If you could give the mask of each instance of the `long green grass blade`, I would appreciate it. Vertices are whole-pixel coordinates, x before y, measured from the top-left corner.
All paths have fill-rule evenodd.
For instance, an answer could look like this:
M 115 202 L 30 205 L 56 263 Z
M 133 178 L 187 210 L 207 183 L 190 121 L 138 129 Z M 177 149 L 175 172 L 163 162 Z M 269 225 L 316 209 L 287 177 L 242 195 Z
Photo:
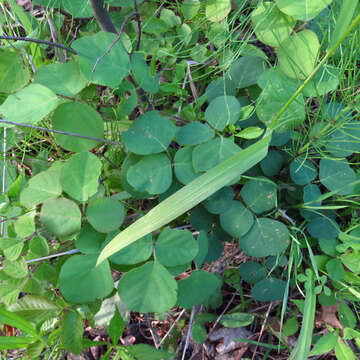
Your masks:
M 352 19 L 355 13 L 356 8 L 360 5 L 358 1 L 350 0 L 343 0 L 343 2 L 341 8 L 340 13 L 337 19 L 336 24 L 334 31 L 332 35 L 331 41 L 329 45 L 329 48 L 333 47 L 334 45 L 341 37 L 345 32 L 351 22 Z
M 271 139 L 271 133 L 268 133 L 264 138 L 244 149 L 218 165 L 193 181 L 162 202 L 150 211 L 144 216 L 132 224 L 115 237 L 101 252 L 98 259 L 97 265 L 113 254 L 146 235 L 162 227 L 186 212 L 235 179 L 238 175 L 242 174 L 260 161 L 267 155 L 269 143 Z

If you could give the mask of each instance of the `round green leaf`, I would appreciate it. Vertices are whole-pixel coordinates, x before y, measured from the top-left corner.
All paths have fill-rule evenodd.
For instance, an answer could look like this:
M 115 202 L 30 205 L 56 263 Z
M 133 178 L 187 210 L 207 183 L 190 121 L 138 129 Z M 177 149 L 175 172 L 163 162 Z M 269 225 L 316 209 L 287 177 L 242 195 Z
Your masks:
M 36 124 L 46 116 L 58 106 L 59 100 L 53 91 L 39 84 L 31 84 L 16 93 L 7 97 L 0 107 L 0 115 L 6 120 L 16 122 L 31 124 Z
M 36 255 L 36 257 L 40 257 L 49 255 L 49 246 L 45 238 L 39 235 L 34 237 L 30 240 L 30 242 L 29 247 L 32 253 Z
M 53 63 L 45 65 L 39 67 L 35 75 L 35 82 L 45 86 L 50 89 L 55 93 L 70 97 L 72 97 L 78 93 L 86 86 L 87 82 L 85 78 L 81 75 L 79 65 L 74 61 L 70 61 L 65 63 Z
M 146 191 L 142 192 L 138 191 L 134 187 L 130 185 L 127 179 L 127 174 L 130 168 L 138 162 L 140 161 L 142 157 L 132 153 L 129 153 L 125 158 L 123 162 L 120 174 L 120 179 L 123 189 L 134 197 L 139 199 L 143 199 L 151 197 L 151 195 L 147 192 Z
M 212 100 L 207 108 L 205 112 L 205 117 L 206 121 L 216 129 L 220 131 L 224 130 L 225 127 L 230 124 L 234 124 L 239 118 L 241 114 L 241 106 L 238 100 L 233 96 L 220 96 Z
M 151 233 L 133 243 L 109 257 L 110 261 L 116 264 L 123 265 L 131 265 L 139 263 L 148 260 L 152 254 L 153 249 L 153 245 Z M 109 236 L 112 234 L 109 234 L 106 239 L 103 245 L 104 246 L 112 240 L 113 236 Z
M 314 97 L 321 96 L 325 95 L 331 91 L 335 91 L 339 84 L 340 71 L 341 70 L 337 68 L 330 65 L 324 65 L 315 75 L 313 79 L 305 86 L 303 90 L 303 94 L 308 97 Z
M 26 262 L 24 258 L 22 257 L 21 257 L 15 261 L 11 261 L 8 259 L 5 260 L 3 264 L 3 270 L 5 274 L 13 278 L 18 279 L 22 279 L 28 275 L 28 267 Z
M 137 83 L 141 87 L 145 90 L 151 93 L 157 93 L 159 89 L 159 80 L 157 75 L 151 76 L 150 69 L 146 63 L 145 59 L 143 54 L 139 53 L 133 53 L 131 58 L 131 62 L 132 72 Z
M 239 243 L 241 248 L 247 255 L 259 258 L 271 255 L 277 255 L 283 252 L 288 246 L 290 242 L 289 237 L 289 233 L 287 227 L 281 222 L 266 218 L 260 218 L 255 221 L 251 229 L 246 235 L 239 239 Z
M 352 193 L 354 189 L 354 185 L 350 185 L 356 180 L 356 175 L 355 173 L 346 161 L 339 161 L 328 159 L 322 159 L 320 162 L 320 172 L 319 177 L 321 182 L 325 187 L 331 191 L 339 190 L 336 194 L 342 195 L 346 195 Z
M 286 286 L 286 282 L 276 278 L 266 278 L 255 284 L 252 290 L 252 295 L 256 300 L 261 301 L 269 301 L 282 300 L 285 292 Z
M 59 276 L 59 281 L 60 291 L 66 300 L 72 303 L 89 303 L 94 301 L 97 299 L 102 299 L 111 293 L 114 287 L 114 283 L 111 274 L 110 267 L 108 261 L 105 261 L 96 267 L 97 255 L 75 255 L 68 259 L 62 266 Z
M 3 252 L 3 253 L 8 260 L 13 261 L 17 259 L 20 255 L 22 251 L 24 244 L 23 240 L 19 240 L 14 238 L 2 238 L 2 240 L 0 244 L 0 247 Z
M 317 239 L 324 238 L 337 238 L 338 235 L 340 230 L 338 225 L 335 220 L 324 216 L 318 216 L 311 219 L 307 226 L 307 230 L 310 234 L 312 236 Z
M 136 154 L 145 155 L 159 153 L 165 151 L 174 137 L 176 132 L 176 127 L 167 119 L 161 117 L 157 111 L 150 111 L 136 119 L 130 127 L 128 131 L 122 134 L 122 140 L 128 149 Z
M 154 154 L 145 156 L 138 162 L 134 165 L 130 167 L 127 173 L 127 180 L 132 187 L 141 192 L 147 192 L 150 194 L 159 194 L 165 192 L 170 186 L 172 182 L 172 174 L 171 163 L 166 154 L 160 153 L 162 154 Z
M 213 22 L 218 22 L 225 18 L 229 13 L 231 10 L 231 1 L 229 0 L 207 0 L 206 5 L 205 11 L 205 15 L 207 19 Z
M 104 234 L 97 232 L 93 227 L 86 223 L 82 228 L 76 240 L 76 248 L 80 251 L 85 254 L 98 254 L 101 250 L 101 246 L 105 238 Z
M 309 30 L 301 30 L 282 42 L 278 50 L 278 54 L 279 66 L 284 73 L 291 78 L 300 79 L 304 79 L 310 75 L 315 66 L 320 46 L 319 41 L 315 33 Z
M 200 175 L 199 173 L 196 173 L 193 167 L 192 156 L 193 147 L 185 147 L 178 150 L 175 155 L 174 160 L 174 168 L 175 174 L 178 180 L 183 184 L 187 184 L 189 183 Z
M 310 161 L 306 160 L 302 157 L 299 157 L 295 159 L 290 163 L 290 176 L 293 181 L 297 184 L 300 185 L 304 185 L 309 183 L 316 178 L 317 174 L 317 171 L 315 167 Z
M 101 233 L 108 233 L 112 231 L 117 230 L 123 222 L 125 215 L 125 211 L 123 205 L 117 201 L 113 199 L 109 198 L 100 198 L 94 200 L 90 202 L 87 208 L 86 213 L 87 219 L 94 229 Z
M 315 17 L 333 1 L 331 0 L 299 0 L 295 1 L 291 0 L 275 0 L 276 4 L 281 11 L 282 12 L 298 20 L 308 21 Z
M 248 127 L 236 134 L 235 136 L 238 137 L 245 139 L 255 139 L 262 135 L 264 133 L 264 129 L 261 128 L 256 126 L 256 127 L 251 126 L 249 127 Z
M 355 329 L 357 323 L 357 319 L 354 314 L 353 312 L 347 304 L 343 301 L 341 301 L 338 309 L 339 319 L 344 327 L 347 328 Z
M 330 260 L 326 263 L 326 269 L 330 278 L 331 279 L 335 281 L 343 281 L 345 276 L 345 271 L 341 261 L 340 260 L 335 258 Z
M 188 263 L 194 259 L 197 254 L 199 250 L 198 243 L 193 237 L 189 230 L 176 230 L 168 228 L 165 228 L 160 234 L 157 240 L 155 248 L 157 260 L 163 265 L 172 267 Z
M 181 145 L 196 145 L 208 141 L 214 137 L 214 131 L 210 128 L 208 124 L 204 124 L 198 121 L 194 121 L 180 128 L 180 129 L 177 135 L 177 142 Z
M 202 144 L 196 146 L 194 149 L 192 154 L 193 166 L 196 172 L 206 171 L 209 170 L 228 158 L 235 154 L 242 149 L 232 141 L 226 138 L 218 137 L 214 139 Z
M 207 235 L 205 231 L 200 231 L 198 236 L 197 238 L 199 251 L 194 259 L 195 265 L 196 263 L 197 268 L 200 268 L 202 265 L 208 253 L 208 250 L 209 244 Z
M 276 150 L 270 150 L 265 158 L 260 162 L 260 166 L 263 172 L 266 176 L 276 176 L 280 171 L 285 160 L 281 152 Z
M 215 193 L 205 200 L 203 204 L 207 211 L 213 214 L 220 214 L 228 210 L 231 204 L 234 197 L 234 193 L 231 187 L 223 187 L 223 188 L 219 190 Z
M 266 271 L 264 267 L 264 266 L 259 263 L 251 261 L 248 261 L 240 265 L 239 269 L 239 273 L 243 280 L 247 282 L 252 284 L 257 282 L 265 278 L 266 276 Z
M 258 39 L 262 42 L 268 45 L 273 46 L 278 46 L 281 42 L 289 37 L 297 21 L 280 11 L 275 5 L 276 4 L 266 1 L 258 5 L 258 6 L 251 14 L 251 18 L 255 33 Z
M 84 323 L 82 318 L 80 314 L 76 311 L 72 309 L 68 310 L 61 320 L 61 332 L 60 334 L 62 343 L 65 349 L 70 352 L 78 355 L 82 352 L 83 346 L 82 342 L 83 340 Z
M 101 173 L 101 169 L 102 165 L 100 160 L 93 154 L 89 152 L 84 152 L 72 155 L 69 160 L 66 161 L 61 170 L 61 184 L 64 191 L 73 198 L 81 202 L 87 201 L 90 197 L 96 193 L 99 185 L 98 179 Z
M 178 296 L 177 305 L 186 309 L 188 309 L 195 305 L 200 304 L 206 301 L 221 285 L 221 280 L 215 275 L 202 270 L 198 270 L 193 272 L 190 276 L 185 279 L 178 282 Z
M 117 35 L 109 32 L 101 32 L 88 36 L 84 36 L 77 40 L 76 39 L 72 45 L 73 49 L 77 51 L 79 59 L 80 69 L 82 73 L 88 81 L 97 84 L 112 87 L 117 87 L 129 72 L 130 68 L 130 60 L 121 41 L 119 41 L 112 47 L 111 51 L 104 56 L 102 56 L 116 39 Z M 94 65 L 97 63 L 95 71 L 93 71 Z M 98 57 L 102 57 L 99 61 L 98 62 Z
M 75 102 L 71 102 L 60 105 L 53 114 L 52 119 L 53 128 L 56 130 L 64 131 L 97 138 L 103 138 L 104 134 L 104 128 L 103 121 L 98 113 L 94 109 L 87 105 Z M 66 135 L 55 134 L 55 137 L 58 142 L 64 149 L 75 152 L 88 151 L 100 143 L 94 140 L 90 140 L 78 138 Z
M 326 150 L 336 157 L 347 157 L 354 153 L 360 153 L 360 122 L 350 122 L 345 124 L 331 133 L 326 144 Z
M 226 77 L 219 77 L 218 79 L 214 80 L 207 86 L 206 91 L 206 96 L 208 101 L 210 102 L 214 100 L 216 98 L 220 96 L 232 96 L 236 95 L 236 87 L 234 83 L 230 78 L 229 76 L 224 76 Z
M 31 178 L 30 179 L 26 187 L 21 191 L 20 196 L 20 201 L 22 205 L 29 209 L 49 199 L 55 198 L 61 195 L 62 189 L 60 182 L 60 178 L 61 166 L 54 166 L 55 164 L 49 169 L 41 172 Z
M 30 73 L 27 66 L 24 66 L 23 56 L 22 52 L 18 52 L 2 51 L 0 54 L 0 93 L 11 93 L 19 90 L 23 87 L 29 82 L 30 78 Z
M 198 14 L 198 11 L 200 7 L 200 1 L 198 0 L 184 0 L 184 1 L 181 6 L 181 11 L 183 15 L 186 20 L 190 20 L 191 19 Z
M 322 202 L 320 201 L 316 202 L 312 202 L 314 201 L 320 197 L 322 195 L 320 190 L 318 186 L 314 184 L 309 184 L 304 187 L 304 192 L 303 199 L 304 203 L 311 202 L 308 206 L 312 207 L 320 206 Z
M 145 313 L 152 312 L 162 313 L 169 310 L 175 305 L 177 296 L 177 284 L 176 282 L 169 273 L 160 263 L 155 263 L 151 261 L 151 262 L 136 268 L 123 275 L 118 284 L 118 291 L 121 299 L 129 310 Z
M 74 18 L 85 18 L 92 17 L 93 15 L 92 9 L 89 0 L 62 0 L 62 5 L 67 12 L 71 14 Z
M 245 183 L 240 193 L 242 198 L 248 207 L 257 214 L 261 214 L 274 208 L 276 204 L 277 200 L 277 188 L 275 184 L 266 181 L 256 180 L 250 180 Z
M 224 327 L 231 328 L 238 328 L 250 325 L 253 321 L 254 319 L 254 315 L 245 313 L 233 313 L 229 314 L 224 314 L 221 319 L 220 322 Z
M 60 198 L 58 199 L 51 199 L 44 202 L 42 206 L 40 216 L 40 220 L 49 231 L 57 236 L 62 237 L 66 236 L 71 235 L 79 231 L 81 227 L 81 213 L 78 206 L 72 201 L 64 198 Z
M 191 210 L 190 221 L 191 225 L 197 230 L 199 231 L 203 230 L 207 232 L 211 229 L 213 224 L 215 221 L 215 216 L 206 211 L 203 206 L 200 205 Z
M 244 207 L 240 201 L 232 201 L 229 205 L 227 210 L 220 214 L 220 223 L 223 229 L 229 234 L 234 237 L 239 238 L 246 234 L 250 229 L 254 221 L 253 215 L 249 210 Z
M 233 82 L 237 88 L 245 88 L 256 84 L 260 76 L 264 71 L 266 67 L 265 61 L 260 57 L 249 56 L 245 56 L 240 58 L 233 62 L 228 72 L 228 76 Z

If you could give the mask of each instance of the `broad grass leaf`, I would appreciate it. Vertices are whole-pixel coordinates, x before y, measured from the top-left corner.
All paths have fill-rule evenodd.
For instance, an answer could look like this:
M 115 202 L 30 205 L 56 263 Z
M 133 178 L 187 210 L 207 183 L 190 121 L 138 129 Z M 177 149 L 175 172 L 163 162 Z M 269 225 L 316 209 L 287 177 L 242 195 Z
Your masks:
M 277 51 L 280 70 L 281 69 L 288 77 L 302 80 L 308 77 L 313 70 L 316 62 L 320 46 L 319 41 L 315 33 L 310 30 L 302 30 L 283 41 Z
M 282 300 L 285 292 L 286 284 L 284 281 L 276 278 L 266 278 L 256 283 L 253 288 L 251 293 L 254 298 L 259 301 L 269 301 Z
M 187 184 L 202 174 L 200 173 L 196 173 L 193 166 L 192 157 L 193 147 L 187 146 L 178 150 L 175 155 L 174 160 L 174 170 L 177 180 L 183 184 Z
M 81 152 L 73 155 L 66 161 L 61 170 L 61 175 L 60 179 L 62 188 L 65 192 L 77 201 L 84 202 L 97 192 L 99 184 L 99 178 L 102 166 L 101 161 L 93 154 L 89 152 Z
M 194 259 L 197 254 L 199 250 L 199 246 L 197 241 L 193 237 L 189 230 L 180 230 L 165 228 L 160 234 L 156 242 L 155 249 L 156 257 L 159 262 L 164 265 L 172 267 L 188 263 Z
M 277 200 L 277 186 L 273 183 L 265 181 L 267 179 L 261 180 L 251 180 L 253 179 L 247 181 L 241 190 L 240 194 L 243 200 L 250 209 L 257 214 L 263 213 L 272 209 L 276 206 Z
M 236 122 L 239 118 L 241 114 L 241 106 L 239 102 L 235 96 L 219 96 L 212 100 L 207 108 L 205 112 L 205 118 L 208 123 L 216 129 L 220 131 L 224 130 L 225 127 Z
M 211 140 L 214 136 L 215 132 L 210 127 L 208 124 L 204 124 L 199 121 L 194 121 L 180 128 L 177 135 L 177 141 L 179 145 L 195 145 Z
M 43 203 L 40 214 L 40 220 L 43 225 L 52 233 L 59 237 L 71 235 L 79 231 L 81 227 L 81 213 L 77 204 L 69 199 L 63 198 L 56 199 L 47 200 Z
M 0 113 L 3 117 L 6 120 L 19 123 L 23 123 L 35 125 L 57 107 L 60 101 L 53 91 L 39 84 L 31 84 L 13 95 L 9 95 L 0 107 Z
M 2 350 L 21 349 L 26 348 L 32 343 L 36 340 L 32 337 L 22 336 L 16 336 L 11 337 L 7 336 L 0 336 L 0 349 Z
M 128 130 L 122 134 L 122 140 L 128 149 L 136 154 L 142 155 L 146 155 L 158 153 L 165 151 L 174 137 L 176 132 L 176 128 L 168 119 L 164 118 L 156 111 L 150 111 L 139 117 L 135 120 Z
M 207 19 L 213 22 L 218 22 L 225 18 L 229 13 L 231 10 L 231 1 L 229 0 L 207 0 L 206 2 L 205 15 Z
M 328 159 L 320 159 L 320 171 L 319 175 L 320 181 L 328 190 L 333 191 L 337 191 L 337 194 L 342 195 L 346 195 L 352 193 L 354 189 L 354 185 L 351 184 L 356 181 L 356 174 L 346 161 L 340 161 Z
M 19 90 L 25 86 L 29 82 L 30 78 L 30 73 L 27 66 L 24 66 L 24 62 L 23 60 L 22 53 L 17 53 L 8 51 L 4 51 L 0 53 L 0 93 L 11 93 Z
M 104 197 L 102 198 L 96 199 L 90 202 L 87 208 L 86 213 L 87 219 L 89 223 L 93 226 L 95 230 L 101 233 L 108 233 L 118 229 L 123 222 L 125 216 L 125 212 L 124 207 L 121 203 L 114 199 Z
M 236 88 L 243 88 L 251 86 L 256 84 L 260 76 L 266 68 L 266 64 L 264 60 L 260 57 L 249 56 L 245 56 L 238 59 L 233 63 L 228 71 L 228 75 L 231 81 L 235 84 Z
M 60 334 L 63 346 L 68 351 L 74 354 L 79 355 L 82 350 L 82 342 L 84 326 L 82 318 L 80 314 L 76 310 L 70 309 L 64 316 L 61 321 L 61 334 Z
M 274 0 L 279 9 L 284 13 L 295 18 L 295 19 L 304 21 L 308 21 L 312 19 L 318 15 L 322 10 L 332 3 L 332 0 L 299 0 L 295 1 L 291 0 Z
M 153 154 L 142 157 L 137 163 L 130 167 L 127 173 L 127 182 L 138 191 L 142 192 L 146 192 L 152 195 L 163 193 L 171 186 L 172 180 L 172 172 L 171 163 L 166 154 L 162 153 L 158 154 Z
M 118 41 L 112 48 L 111 52 L 105 55 L 102 59 L 98 61 L 95 71 L 93 72 L 94 66 L 99 58 L 105 53 L 116 38 L 117 35 L 109 32 L 101 32 L 87 36 L 84 36 L 79 39 L 74 41 L 72 47 L 77 51 L 81 71 L 85 78 L 89 81 L 96 84 L 112 87 L 117 87 L 121 82 L 125 76 L 129 74 L 130 68 L 130 60 L 121 41 Z
M 207 211 L 213 214 L 220 214 L 228 210 L 229 207 L 234 197 L 234 192 L 232 188 L 227 186 L 222 188 L 205 200 L 203 204 Z
M 309 183 L 316 178 L 317 174 L 317 170 L 313 164 L 310 161 L 306 160 L 302 157 L 299 157 L 295 159 L 290 163 L 290 176 L 291 178 L 296 184 L 301 185 L 305 185 Z
M 26 187 L 21 191 L 20 196 L 20 203 L 26 208 L 30 209 L 34 206 L 39 204 L 49 199 L 55 198 L 61 195 L 62 189 L 60 179 L 61 166 L 56 165 L 54 164 L 50 169 L 41 172 L 34 176 L 30 178 Z
M 265 44 L 272 46 L 278 46 L 281 42 L 289 37 L 296 23 L 296 20 L 289 16 L 281 12 L 275 4 L 268 1 L 266 1 L 258 5 L 256 9 L 252 11 L 251 18 L 254 30 L 256 35 L 259 40 Z
M 59 276 L 59 286 L 62 294 L 66 300 L 72 303 L 89 303 L 94 301 L 97 299 L 102 299 L 110 294 L 114 287 L 114 283 L 111 275 L 109 263 L 107 261 L 96 267 L 96 255 L 76 255 L 69 258 L 62 266 Z
M 254 218 L 251 212 L 243 206 L 243 204 L 239 201 L 234 200 L 229 203 L 226 211 L 220 214 L 220 223 L 222 227 L 227 233 L 233 237 L 239 238 L 246 234 L 250 229 L 254 221 Z
M 205 143 L 196 146 L 193 151 L 192 156 L 193 166 L 196 172 L 200 172 L 210 170 L 223 161 L 229 158 L 233 155 L 240 152 L 241 148 L 232 141 L 226 138 L 218 137 Z
M 111 255 L 134 242 L 140 238 L 165 225 L 192 208 L 204 200 L 238 176 L 249 169 L 260 161 L 266 156 L 271 138 L 271 132 L 268 136 L 243 150 L 240 151 L 228 159 L 222 162 L 212 169 L 199 177 L 169 197 L 154 208 L 150 212 L 123 231 L 117 236 L 104 248 L 99 256 L 98 263 L 100 263 Z
M 196 305 L 200 304 L 204 302 L 215 292 L 217 288 L 221 286 L 221 280 L 215 275 L 202 270 L 195 271 L 187 278 L 178 282 L 178 296 L 177 305 L 186 309 L 188 309 Z
M 74 61 L 70 61 L 65 63 L 53 63 L 41 66 L 35 74 L 35 82 L 44 86 L 50 89 L 55 93 L 70 97 L 72 97 L 81 91 L 86 85 L 87 81 L 80 72 L 79 64 Z
M 335 354 L 337 359 L 350 360 L 356 360 L 355 354 L 353 352 L 351 348 L 341 340 L 339 338 L 335 346 Z
M 104 124 L 102 119 L 98 113 L 91 107 L 81 103 L 71 102 L 60 105 L 53 114 L 52 119 L 53 128 L 56 130 L 64 131 L 97 138 L 103 138 L 104 134 Z M 54 134 L 57 141 L 64 149 L 76 152 L 87 151 L 93 148 L 101 142 L 98 141 L 85 139 L 69 136 L 68 135 Z
M 131 270 L 122 276 L 118 285 L 118 291 L 121 299 L 129 310 L 145 313 L 152 312 L 164 312 L 169 310 L 175 305 L 177 297 L 177 283 L 165 268 L 159 263 L 155 263 L 151 261 L 146 264 Z
M 255 221 L 249 232 L 239 239 L 239 244 L 241 248 L 247 255 L 259 258 L 271 255 L 280 255 L 290 244 L 289 232 L 286 226 L 282 223 L 278 221 L 266 218 L 261 218 L 255 220 Z
M 239 273 L 243 280 L 249 283 L 253 284 L 258 282 L 266 277 L 266 271 L 263 265 L 257 262 L 251 261 L 247 261 L 239 266 Z
M 133 53 L 131 59 L 131 66 L 132 72 L 137 83 L 141 87 L 145 90 L 149 92 L 154 94 L 158 92 L 159 88 L 159 80 L 157 75 L 151 76 L 150 69 L 146 63 L 143 53 Z

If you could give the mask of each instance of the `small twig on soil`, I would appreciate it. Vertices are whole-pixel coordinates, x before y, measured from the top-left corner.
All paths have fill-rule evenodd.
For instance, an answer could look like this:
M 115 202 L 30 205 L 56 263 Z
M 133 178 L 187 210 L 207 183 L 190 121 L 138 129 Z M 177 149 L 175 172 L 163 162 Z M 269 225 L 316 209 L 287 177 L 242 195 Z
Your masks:
M 1 35 L 0 37 L 0 41 L 1 39 L 6 40 L 15 40 L 31 42 L 48 45 L 51 46 L 60 48 L 77 55 L 77 52 L 74 50 L 61 44 L 43 40 L 33 38 L 14 36 L 9 36 Z
M 265 328 L 266 323 L 269 316 L 270 311 L 273 303 L 271 302 L 269 305 L 268 309 L 266 313 L 265 318 L 260 330 L 259 336 L 257 341 L 260 342 L 261 340 L 262 335 Z M 257 351 L 258 345 L 256 345 L 252 356 L 252 360 L 254 360 Z
M 91 73 L 92 73 L 92 77 L 94 73 L 98 64 L 106 55 L 110 53 L 114 45 L 120 40 L 121 36 L 125 29 L 125 27 L 128 22 L 132 17 L 136 16 L 136 13 L 131 13 L 125 18 L 122 24 L 119 32 L 116 38 L 109 47 L 108 50 L 99 57 L 96 60 Z
M 178 316 L 174 321 L 170 328 L 163 338 L 161 340 L 159 344 L 160 347 L 162 344 L 169 335 L 170 334 L 172 330 L 183 315 L 185 311 L 185 309 L 183 309 Z
M 3 123 L 16 126 L 29 128 L 38 130 L 45 131 L 52 133 L 56 133 L 58 134 L 71 136 L 85 139 L 90 140 L 108 143 L 122 145 L 122 143 L 118 141 L 99 138 L 83 135 L 69 132 L 51 129 L 27 124 L 23 123 L 14 122 L 6 120 L 0 118 L 0 123 Z
M 195 311 L 195 306 L 193 306 L 192 309 L 190 317 L 189 325 L 188 326 L 188 330 L 186 338 L 185 346 L 184 347 L 182 356 L 181 360 L 184 360 L 185 358 L 187 349 L 189 345 L 190 336 L 191 336 L 192 327 Z
M 216 320 L 214 324 L 211 328 L 207 336 L 207 339 L 215 329 L 218 324 L 222 318 L 225 313 L 226 313 L 236 296 L 236 292 L 235 294 L 234 292 L 231 298 L 220 315 Z
M 146 322 L 152 337 L 154 344 L 155 348 L 158 349 L 159 349 L 160 345 L 160 339 L 155 329 L 152 327 L 151 322 L 149 318 L 148 314 L 146 314 Z

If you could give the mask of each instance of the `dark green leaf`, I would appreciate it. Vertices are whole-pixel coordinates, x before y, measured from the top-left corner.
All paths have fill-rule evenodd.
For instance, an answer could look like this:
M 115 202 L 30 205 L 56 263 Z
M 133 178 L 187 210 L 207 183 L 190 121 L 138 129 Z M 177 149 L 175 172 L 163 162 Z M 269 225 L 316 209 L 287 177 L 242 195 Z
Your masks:
M 61 323 L 61 337 L 62 343 L 65 349 L 70 352 L 77 355 L 81 354 L 82 348 L 83 326 L 83 321 L 80 315 L 77 311 L 73 310 L 69 310 L 64 316 Z
M 285 292 L 286 284 L 285 282 L 279 279 L 275 278 L 266 278 L 255 284 L 252 290 L 252 295 L 256 300 L 261 301 L 269 301 L 282 300 Z

